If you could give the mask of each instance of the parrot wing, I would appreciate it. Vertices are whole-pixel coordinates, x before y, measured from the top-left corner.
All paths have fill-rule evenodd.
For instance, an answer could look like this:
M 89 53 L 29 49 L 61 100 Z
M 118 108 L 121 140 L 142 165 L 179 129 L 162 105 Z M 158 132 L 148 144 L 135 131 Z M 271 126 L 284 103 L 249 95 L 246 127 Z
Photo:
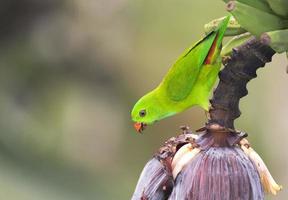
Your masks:
M 180 101 L 186 98 L 190 93 L 200 71 L 203 63 L 208 53 L 211 46 L 216 35 L 217 34 L 213 33 L 207 36 L 202 40 L 197 43 L 187 51 L 184 55 L 180 57 L 169 71 L 167 75 L 164 79 L 163 84 L 166 85 L 166 91 L 169 98 L 174 101 Z
M 221 48 L 221 44 L 223 36 L 225 32 L 229 17 L 226 17 L 223 21 L 219 26 L 217 30 L 211 32 L 193 46 L 187 49 L 178 59 L 172 67 L 164 78 L 162 82 L 159 86 L 165 88 L 166 93 L 170 100 L 177 101 L 183 100 L 188 97 L 201 70 L 204 64 L 210 64 L 215 58 L 215 54 L 216 50 Z

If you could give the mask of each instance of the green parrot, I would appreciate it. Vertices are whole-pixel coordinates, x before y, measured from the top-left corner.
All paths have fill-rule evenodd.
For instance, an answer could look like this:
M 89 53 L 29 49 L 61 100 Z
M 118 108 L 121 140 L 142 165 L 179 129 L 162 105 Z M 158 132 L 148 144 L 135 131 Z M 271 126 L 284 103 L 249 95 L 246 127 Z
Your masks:
M 230 16 L 226 16 L 216 29 L 207 34 L 206 36 L 184 52 L 170 69 L 160 84 L 156 88 L 139 99 L 133 108 L 131 114 L 132 119 L 135 123 L 134 126 L 137 132 L 141 133 L 145 128 L 148 125 L 167 117 L 174 115 L 187 109 L 197 104 L 207 111 L 209 107 L 209 95 L 218 75 L 221 65 L 221 58 L 220 54 L 222 45 L 222 41 Z

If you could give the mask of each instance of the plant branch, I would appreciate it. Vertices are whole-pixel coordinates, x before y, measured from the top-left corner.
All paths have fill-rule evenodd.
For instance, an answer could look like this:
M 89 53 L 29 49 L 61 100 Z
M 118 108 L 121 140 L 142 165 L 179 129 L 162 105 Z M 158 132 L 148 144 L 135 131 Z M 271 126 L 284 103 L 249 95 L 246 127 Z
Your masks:
M 210 117 L 208 124 L 212 124 L 216 123 L 224 127 L 234 129 L 234 120 L 239 117 L 241 113 L 239 109 L 239 101 L 242 97 L 247 95 L 248 93 L 246 86 L 249 81 L 257 76 L 256 72 L 258 68 L 265 66 L 265 63 L 270 62 L 272 57 L 276 53 L 273 49 L 266 45 L 262 43 L 253 36 L 251 39 L 242 45 L 234 49 L 233 50 L 231 57 L 224 60 L 224 69 L 220 72 L 219 76 L 220 80 L 218 85 L 213 94 L 212 100 L 210 100 L 211 104 L 211 107 L 209 111 Z

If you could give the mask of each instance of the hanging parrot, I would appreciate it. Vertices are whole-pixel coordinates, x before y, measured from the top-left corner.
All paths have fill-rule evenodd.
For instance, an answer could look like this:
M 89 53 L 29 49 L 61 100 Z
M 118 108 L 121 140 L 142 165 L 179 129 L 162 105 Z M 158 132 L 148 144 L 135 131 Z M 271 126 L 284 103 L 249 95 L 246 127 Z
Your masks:
M 222 41 L 230 16 L 226 16 L 216 29 L 212 31 L 194 45 L 186 50 L 177 60 L 167 73 L 162 81 L 156 88 L 139 99 L 133 108 L 131 114 L 132 119 L 135 123 L 134 126 L 137 132 L 141 133 L 145 128 L 148 125 L 167 117 L 174 115 L 187 109 L 194 105 L 198 105 L 207 111 L 209 107 L 209 95 L 218 75 L 221 65 L 221 58 L 220 54 L 222 45 Z

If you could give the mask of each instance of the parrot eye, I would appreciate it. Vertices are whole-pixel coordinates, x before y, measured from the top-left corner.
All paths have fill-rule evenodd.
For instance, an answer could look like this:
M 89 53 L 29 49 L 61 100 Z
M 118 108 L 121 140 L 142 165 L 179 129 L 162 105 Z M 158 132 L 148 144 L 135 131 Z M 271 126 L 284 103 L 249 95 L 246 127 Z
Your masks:
M 144 110 L 146 109 L 142 110 L 139 112 L 139 116 L 142 117 L 144 117 L 146 114 L 146 110 Z

